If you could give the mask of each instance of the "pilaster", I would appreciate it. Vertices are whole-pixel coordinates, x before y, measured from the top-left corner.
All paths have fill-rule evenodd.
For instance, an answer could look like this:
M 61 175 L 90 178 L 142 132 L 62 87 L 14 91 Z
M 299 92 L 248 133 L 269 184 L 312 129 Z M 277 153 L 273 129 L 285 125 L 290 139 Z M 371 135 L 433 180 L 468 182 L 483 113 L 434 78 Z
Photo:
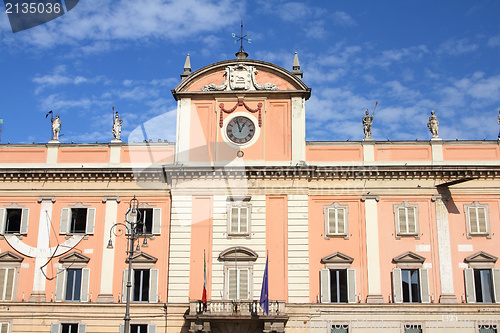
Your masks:
M 184 98 L 178 101 L 177 114 L 177 123 L 176 148 L 175 161 L 179 163 L 189 162 L 190 137 L 191 129 L 191 98 Z
M 292 163 L 296 163 L 306 160 L 305 147 L 306 138 L 305 135 L 306 134 L 305 127 L 305 100 L 301 97 L 292 97 L 291 100 L 292 126 Z
M 96 301 L 102 303 L 113 303 L 114 300 L 112 292 L 113 284 L 113 274 L 114 266 L 115 248 L 107 248 L 107 245 L 110 239 L 114 244 L 115 234 L 111 230 L 112 226 L 118 221 L 117 212 L 118 204 L 121 200 L 119 196 L 109 196 L 103 197 L 102 201 L 106 204 L 105 209 L 105 214 L 103 238 L 102 247 L 103 245 L 102 254 L 102 265 L 101 272 L 100 291 Z
M 365 217 L 366 239 L 367 263 L 368 288 L 367 303 L 384 303 L 384 301 L 381 290 L 380 256 L 379 247 L 378 209 L 377 204 L 380 199 L 380 197 L 376 195 L 365 195 L 360 199 L 365 202 Z

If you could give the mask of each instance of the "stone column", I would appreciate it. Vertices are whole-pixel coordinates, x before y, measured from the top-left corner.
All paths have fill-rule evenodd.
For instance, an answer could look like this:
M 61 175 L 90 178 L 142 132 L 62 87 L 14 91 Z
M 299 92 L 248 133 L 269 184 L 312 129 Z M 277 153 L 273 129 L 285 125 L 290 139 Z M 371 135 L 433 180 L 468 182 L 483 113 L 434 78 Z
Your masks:
M 115 237 L 113 232 L 110 233 L 111 228 L 114 224 L 123 220 L 124 219 L 118 219 L 117 212 L 118 204 L 121 200 L 119 196 L 109 196 L 103 198 L 102 201 L 106 204 L 105 211 L 105 217 L 103 235 L 102 264 L 101 273 L 100 292 L 97 298 L 97 302 L 104 303 L 113 303 L 114 300 L 112 292 L 113 284 L 113 278 L 115 247 L 108 249 L 107 247 L 110 237 L 114 245 Z
M 435 202 L 438 245 L 439 266 L 441 293 L 439 300 L 440 303 L 457 303 L 457 299 L 454 292 L 452 263 L 449 226 L 448 216 L 448 212 L 446 204 L 447 199 L 441 195 L 434 195 L 431 200 Z
M 52 210 L 53 203 L 57 200 L 52 196 L 42 196 L 38 198 L 38 203 L 41 203 L 37 244 L 35 262 L 35 266 L 33 290 L 29 298 L 29 302 L 46 302 L 45 286 L 46 280 L 44 273 L 46 273 L 46 267 L 44 267 L 42 272 L 42 266 L 46 265 L 49 257 L 50 251 L 49 243 L 51 226 Z
M 384 303 L 384 301 L 381 290 L 380 256 L 379 249 L 379 239 L 378 216 L 377 202 L 381 199 L 376 195 L 365 195 L 360 199 L 365 202 L 365 217 L 366 239 L 367 263 L 368 290 L 367 303 Z

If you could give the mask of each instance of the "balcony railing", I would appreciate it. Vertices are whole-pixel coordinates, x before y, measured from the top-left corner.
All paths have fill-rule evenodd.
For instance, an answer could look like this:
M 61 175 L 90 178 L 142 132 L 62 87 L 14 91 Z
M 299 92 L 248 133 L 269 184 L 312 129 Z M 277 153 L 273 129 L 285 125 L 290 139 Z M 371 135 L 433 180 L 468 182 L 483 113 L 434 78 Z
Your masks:
M 260 306 L 258 300 L 250 301 L 216 300 L 209 300 L 206 306 L 200 301 L 190 301 L 190 315 L 221 316 L 266 316 L 266 315 Z M 285 312 L 285 301 L 269 301 L 269 316 L 274 316 L 283 315 Z

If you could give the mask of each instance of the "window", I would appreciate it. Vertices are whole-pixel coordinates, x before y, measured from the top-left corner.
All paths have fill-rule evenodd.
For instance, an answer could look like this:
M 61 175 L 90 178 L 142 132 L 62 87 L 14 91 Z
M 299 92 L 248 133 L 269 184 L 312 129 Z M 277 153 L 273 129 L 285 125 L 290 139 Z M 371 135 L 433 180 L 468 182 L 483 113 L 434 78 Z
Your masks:
M 29 214 L 29 209 L 18 205 L 15 203 L 9 206 L 4 208 L 0 208 L 0 234 L 19 234 L 23 235 L 27 234 Z
M 324 206 L 325 230 L 325 238 L 334 237 L 339 236 L 348 239 L 348 205 L 341 205 L 337 202 L 332 203 L 334 204 L 328 206 Z
M 81 203 L 77 203 L 76 205 L 65 208 L 63 208 L 61 212 L 60 229 L 59 234 L 93 234 L 94 232 L 95 217 L 96 209 L 89 206 L 85 206 Z
M 425 258 L 415 253 L 409 251 L 392 259 L 392 261 L 398 266 L 394 268 L 392 274 L 393 300 L 394 303 L 430 303 L 430 288 L 428 270 L 423 268 L 424 264 Z
M 139 226 L 140 230 L 141 228 L 145 234 L 150 235 L 159 235 L 161 232 L 161 208 L 139 208 L 140 215 L 144 224 L 142 228 Z
M 492 320 L 492 324 L 490 325 L 482 325 L 478 327 L 478 332 L 481 333 L 497 333 L 497 326 Z
M 0 268 L 0 301 L 8 301 L 13 300 L 14 288 L 14 286 L 15 268 Z
M 347 325 L 346 324 L 342 325 L 338 324 L 337 325 L 333 324 L 331 329 L 331 333 L 347 333 L 349 332 L 348 327 L 343 327 Z
M 405 201 L 400 204 L 394 205 L 394 206 L 396 237 L 398 239 L 403 236 L 407 236 L 414 237 L 418 238 L 419 234 L 418 217 L 418 205 L 414 204 L 411 204 L 407 201 Z
M 66 275 L 67 273 L 66 280 L 66 286 L 65 301 L 79 301 L 80 299 L 81 291 L 82 269 L 68 269 Z
M 500 303 L 500 270 L 493 267 L 498 258 L 482 251 L 480 251 L 468 257 L 463 260 L 470 266 L 464 270 L 465 291 L 467 303 Z
M 130 333 L 156 333 L 156 325 L 152 324 L 131 324 L 130 327 Z M 124 326 L 122 323 L 120 326 L 119 332 L 122 333 L 124 332 Z
M 248 300 L 252 299 L 253 262 L 257 261 L 258 255 L 253 250 L 243 247 L 232 247 L 222 251 L 219 255 L 219 261 L 224 261 L 224 299 L 235 300 Z
M 251 210 L 250 197 L 229 197 L 227 201 L 230 201 L 227 206 L 227 232 L 228 236 L 250 236 L 251 214 Z
M 471 204 L 464 205 L 464 209 L 465 213 L 467 229 L 467 237 L 470 238 L 473 236 L 485 236 L 490 239 L 489 224 L 489 209 L 487 204 L 481 204 L 477 201 L 475 201 Z
M 321 303 L 356 303 L 355 269 L 322 269 L 320 277 L 321 293 Z
M 228 284 L 227 293 L 227 299 L 234 300 L 246 300 L 250 299 L 250 274 L 251 270 L 248 268 L 227 268 L 227 286 Z
M 131 273 L 131 283 L 132 285 L 130 297 L 131 301 L 136 302 L 145 302 L 154 303 L 158 301 L 158 279 L 159 269 L 152 268 L 158 259 L 144 252 L 138 252 L 132 259 L 134 268 Z M 122 294 L 122 302 L 126 302 L 128 274 L 128 268 L 126 268 L 123 273 Z M 126 261 L 128 264 L 128 259 Z
M 90 269 L 85 267 L 90 260 L 91 259 L 77 252 L 72 252 L 59 259 L 60 265 L 60 269 L 59 267 L 56 280 L 55 301 L 60 302 L 64 301 L 69 302 L 89 302 L 89 296 Z
M 135 302 L 149 302 L 149 293 L 150 273 L 150 269 L 134 269 L 133 271 L 132 292 L 133 296 L 132 300 Z
M 51 333 L 86 333 L 86 324 L 78 323 L 55 323 L 51 324 Z
M 423 326 L 419 325 L 408 324 L 404 326 L 404 332 L 407 333 L 422 333 L 422 327 Z
M 8 333 L 9 331 L 9 323 L 3 322 L 1 323 L 0 324 L 0 333 Z
M 402 277 L 402 281 L 403 303 L 420 303 L 420 292 L 419 269 L 402 269 L 401 272 Z

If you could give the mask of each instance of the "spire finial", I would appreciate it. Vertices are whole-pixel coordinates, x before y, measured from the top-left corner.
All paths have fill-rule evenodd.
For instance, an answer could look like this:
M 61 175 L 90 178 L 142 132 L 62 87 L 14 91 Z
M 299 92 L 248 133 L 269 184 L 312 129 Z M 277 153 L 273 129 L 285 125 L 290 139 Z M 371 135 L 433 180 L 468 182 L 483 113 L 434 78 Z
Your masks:
M 295 53 L 292 67 L 293 71 L 292 73 L 297 77 L 301 79 L 302 79 L 303 75 L 303 72 L 300 71 L 300 65 L 297 53 L 296 51 Z
M 240 47 L 239 51 L 235 54 L 237 57 L 237 59 L 245 59 L 248 57 L 248 53 L 245 52 L 243 46 L 243 41 L 245 40 L 249 42 L 247 43 L 251 43 L 251 39 L 249 37 L 248 39 L 249 33 L 245 33 L 247 34 L 243 35 L 243 18 L 241 21 L 241 32 L 240 36 L 238 36 L 234 33 L 232 33 L 232 38 L 237 38 L 235 41 L 235 45 L 239 40 L 240 42 Z
M 191 74 L 191 68 L 190 57 L 189 52 L 186 57 L 185 63 L 184 66 L 184 72 L 180 74 L 181 79 L 183 79 Z

